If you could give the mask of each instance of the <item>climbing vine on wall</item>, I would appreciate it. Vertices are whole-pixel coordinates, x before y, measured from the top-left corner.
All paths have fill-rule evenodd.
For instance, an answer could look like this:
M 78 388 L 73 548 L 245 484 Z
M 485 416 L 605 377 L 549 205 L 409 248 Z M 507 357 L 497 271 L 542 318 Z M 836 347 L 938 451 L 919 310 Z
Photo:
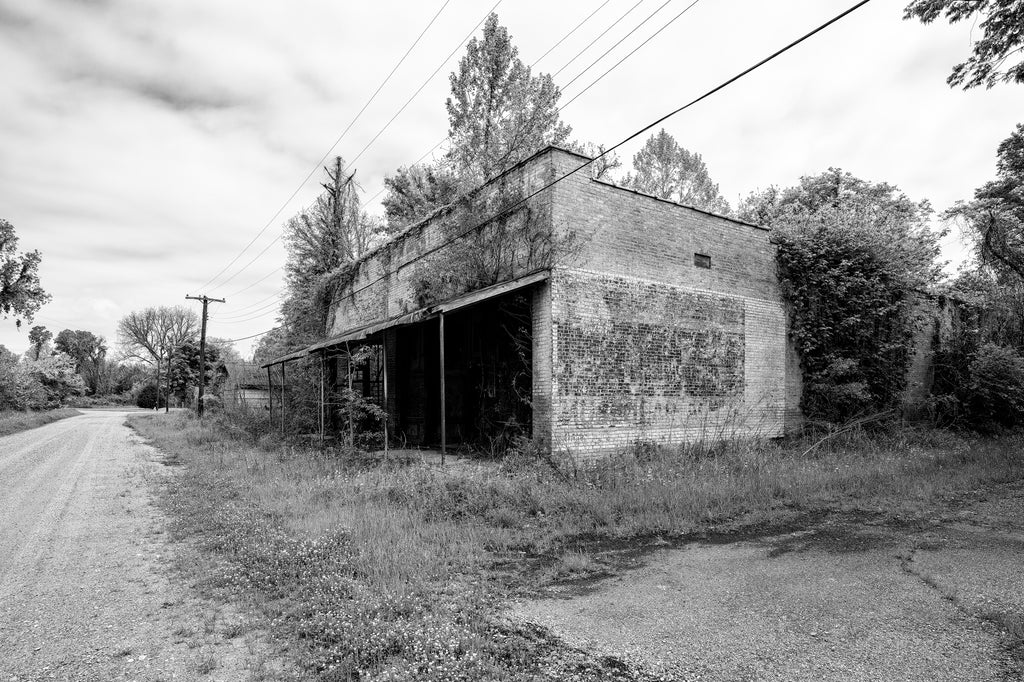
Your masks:
M 772 228 L 782 292 L 790 311 L 790 334 L 799 354 L 803 379 L 802 409 L 808 418 L 837 422 L 896 406 L 904 390 L 918 321 L 916 308 L 919 292 L 928 291 L 942 276 L 937 259 L 941 234 L 931 232 L 928 221 L 931 211 L 927 202 L 914 202 L 891 184 L 867 182 L 833 167 L 819 175 L 802 177 L 798 186 L 782 189 L 774 187 L 751 195 L 739 205 L 740 217 Z
M 438 218 L 442 240 L 448 242 L 445 247 L 417 262 L 414 278 L 414 296 L 418 306 L 423 307 L 478 289 L 497 284 L 534 271 L 550 268 L 559 254 L 571 251 L 574 240 L 571 235 L 556 235 L 552 227 L 547 203 L 542 199 L 523 202 L 525 194 L 521 179 L 503 178 L 495 184 L 463 197 Z

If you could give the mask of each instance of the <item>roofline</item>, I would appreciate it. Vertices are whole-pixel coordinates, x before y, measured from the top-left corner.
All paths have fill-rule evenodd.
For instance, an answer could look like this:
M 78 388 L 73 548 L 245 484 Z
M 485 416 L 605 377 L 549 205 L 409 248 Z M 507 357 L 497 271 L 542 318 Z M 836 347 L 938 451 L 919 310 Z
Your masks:
M 770 228 L 759 225 L 730 216 L 724 215 L 689 205 L 662 198 L 655 195 L 640 191 L 597 178 L 591 178 L 591 181 L 610 187 L 652 199 L 661 202 L 688 209 L 711 216 L 767 232 L 771 232 Z
M 345 265 L 344 269 L 354 268 L 373 257 L 414 230 L 429 222 L 445 211 L 450 210 L 457 202 L 453 201 L 440 207 L 391 236 L 388 240 L 368 251 L 357 259 Z M 552 151 L 559 151 L 585 159 L 589 162 L 592 158 L 580 153 L 555 145 L 547 145 L 531 155 L 511 166 L 492 178 L 466 192 L 464 196 L 472 196 L 511 173 L 541 156 Z

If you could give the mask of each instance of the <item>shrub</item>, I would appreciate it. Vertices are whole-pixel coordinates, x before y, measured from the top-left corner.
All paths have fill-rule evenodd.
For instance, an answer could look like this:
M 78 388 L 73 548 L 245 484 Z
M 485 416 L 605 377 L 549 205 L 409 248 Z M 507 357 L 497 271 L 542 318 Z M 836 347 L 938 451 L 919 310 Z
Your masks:
M 969 365 L 969 380 L 964 401 L 965 416 L 972 427 L 985 432 L 1014 427 L 1024 421 L 1024 359 L 1015 350 L 987 342 L 979 347 Z
M 136 406 L 146 409 L 151 409 L 164 406 L 165 402 L 164 397 L 160 394 L 156 384 L 147 384 L 140 391 L 136 400 Z

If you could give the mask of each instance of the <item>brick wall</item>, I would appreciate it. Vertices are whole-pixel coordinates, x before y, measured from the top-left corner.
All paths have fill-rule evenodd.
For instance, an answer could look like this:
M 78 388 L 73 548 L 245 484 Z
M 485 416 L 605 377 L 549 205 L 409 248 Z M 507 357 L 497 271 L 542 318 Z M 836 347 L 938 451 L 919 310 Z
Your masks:
M 419 309 L 416 293 L 416 281 L 421 269 L 434 259 L 442 260 L 451 254 L 455 245 L 443 246 L 452 234 L 452 229 L 444 224 L 448 214 L 440 213 L 412 226 L 381 247 L 368 254 L 350 268 L 350 280 L 336 292 L 328 321 L 327 337 L 336 336 L 369 324 L 379 323 Z M 513 196 L 524 196 L 539 188 L 551 178 L 551 153 L 542 153 L 484 186 L 478 195 L 483 201 L 492 200 L 500 192 Z M 537 231 L 550 231 L 550 191 L 529 200 L 529 208 Z M 534 268 L 529 255 L 522 251 L 524 245 L 516 244 L 517 252 L 509 276 L 487 284 L 493 284 L 525 274 Z M 440 246 L 432 255 L 423 255 Z
M 618 188 L 592 179 L 582 170 L 533 200 L 565 248 L 559 250 L 549 281 L 533 289 L 533 373 L 534 435 L 544 443 L 583 459 L 643 441 L 671 442 L 737 434 L 777 435 L 799 422 L 800 377 L 797 358 L 787 339 L 786 316 L 776 280 L 774 254 L 767 230 Z M 351 282 L 337 298 L 331 321 L 331 335 L 400 316 L 415 309 L 414 282 L 418 257 L 445 238 L 437 218 L 415 226 L 359 263 Z M 526 193 L 579 166 L 586 158 L 551 148 L 512 171 L 505 181 L 520 182 Z M 695 266 L 694 254 L 710 257 L 710 269 Z
M 608 185 L 580 171 L 556 185 L 551 219 L 555 230 L 573 236 L 575 245 L 554 270 L 550 281 L 552 339 L 551 386 L 534 386 L 551 397 L 552 446 L 581 459 L 624 448 L 640 440 L 665 443 L 732 435 L 777 435 L 799 422 L 799 364 L 787 338 L 785 313 L 776 279 L 774 253 L 766 230 Z M 556 173 L 565 173 L 586 160 L 568 152 L 552 152 Z M 710 269 L 695 266 L 695 254 L 710 258 Z

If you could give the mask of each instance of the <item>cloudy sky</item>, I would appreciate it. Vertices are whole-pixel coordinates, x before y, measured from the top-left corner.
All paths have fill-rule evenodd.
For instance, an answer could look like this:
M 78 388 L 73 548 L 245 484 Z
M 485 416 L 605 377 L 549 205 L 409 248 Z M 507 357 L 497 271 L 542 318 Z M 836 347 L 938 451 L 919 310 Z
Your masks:
M 463 51 L 460 46 L 497 0 L 400 1 L 307 0 L 289 3 L 254 0 L 0 0 L 0 216 L 14 224 L 22 248 L 42 251 L 41 283 L 54 297 L 35 320 L 51 329 L 87 329 L 114 341 L 118 318 L 146 306 L 184 303 L 186 293 L 226 297 L 228 304 L 212 307 L 211 336 L 244 338 L 274 327 L 284 253 L 278 238 L 282 222 L 315 197 L 318 176 L 303 183 L 438 10 L 444 8 L 409 56 L 332 152 L 355 162 L 369 211 L 378 211 L 383 175 L 420 158 L 445 137 L 447 78 Z M 1024 118 L 1024 88 L 1008 86 L 962 92 L 944 84 L 951 67 L 969 54 L 973 26 L 923 25 L 901 20 L 903 1 L 875 0 L 834 27 L 663 125 L 683 146 L 700 153 L 730 203 L 753 189 L 794 183 L 800 176 L 837 166 L 866 179 L 894 183 L 915 199 L 929 199 L 938 210 L 947 207 L 993 176 L 996 145 Z M 566 102 L 585 89 L 562 113 L 578 140 L 611 145 L 742 70 L 852 4 L 852 0 L 702 0 L 680 16 L 693 0 L 501 0 L 496 9 L 525 62 L 556 76 Z M 0 319 L 0 343 L 19 353 L 27 347 L 26 330 Z M 654 38 L 604 77 L 612 65 L 660 29 Z M 544 54 L 597 8 L 596 14 L 554 50 Z M 960 252 L 955 234 L 944 240 L 950 259 Z M 626 165 L 643 138 L 621 150 Z M 237 348 L 247 354 L 253 341 L 242 340 Z

